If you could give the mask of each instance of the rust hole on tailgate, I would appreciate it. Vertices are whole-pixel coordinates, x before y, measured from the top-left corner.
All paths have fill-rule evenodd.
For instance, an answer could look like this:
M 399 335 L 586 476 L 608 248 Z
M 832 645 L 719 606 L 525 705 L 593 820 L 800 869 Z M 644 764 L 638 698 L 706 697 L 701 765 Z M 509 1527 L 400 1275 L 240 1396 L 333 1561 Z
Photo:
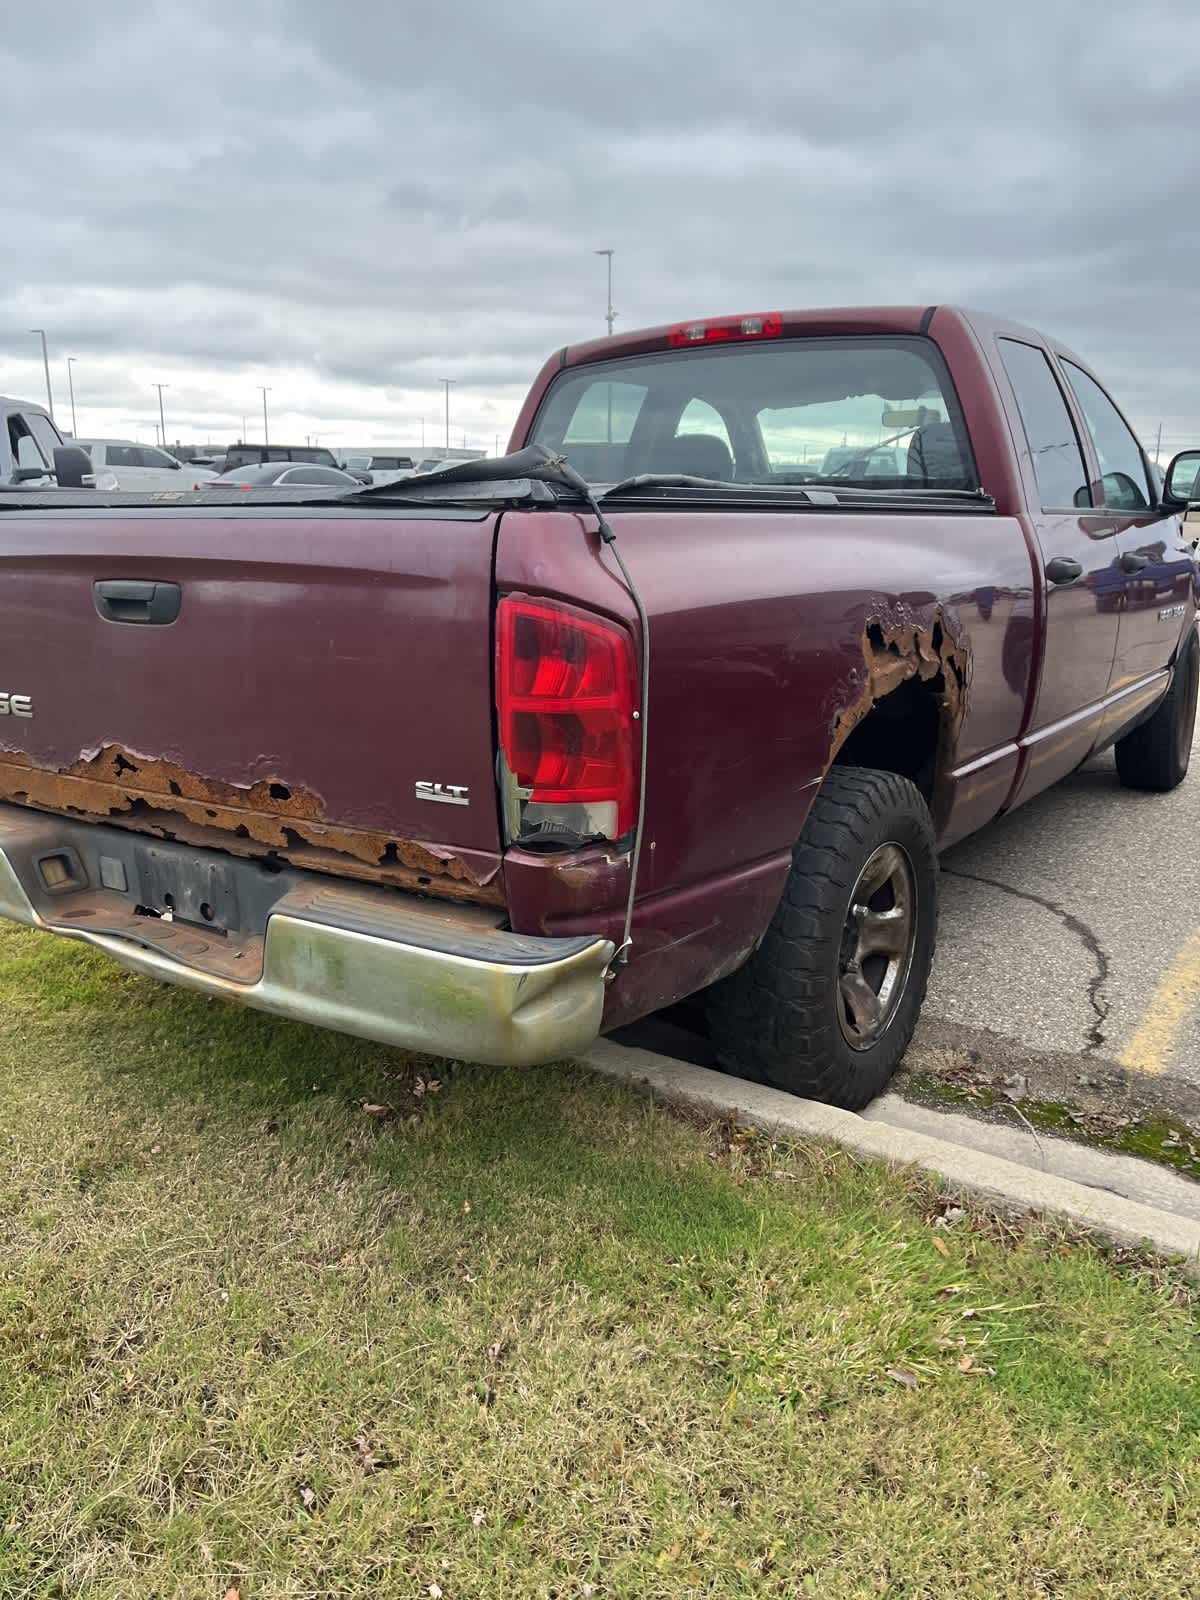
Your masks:
M 243 855 L 267 855 L 300 866 L 420 891 L 437 897 L 496 905 L 505 903 L 499 874 L 480 877 L 464 859 L 433 846 L 325 821 L 320 796 L 270 777 L 245 788 L 199 776 L 169 761 L 141 758 L 111 745 L 56 772 L 37 769 L 24 751 L 0 750 L 0 799 L 62 814 L 84 815 L 113 824 Z

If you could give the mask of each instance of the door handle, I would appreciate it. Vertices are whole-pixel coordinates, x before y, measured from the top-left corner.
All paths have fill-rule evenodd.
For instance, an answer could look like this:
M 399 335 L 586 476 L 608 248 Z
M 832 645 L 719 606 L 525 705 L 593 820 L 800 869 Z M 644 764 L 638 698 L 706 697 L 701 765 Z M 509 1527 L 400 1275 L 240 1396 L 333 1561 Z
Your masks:
M 1129 552 L 1121 555 L 1119 559 L 1119 566 L 1122 572 L 1128 574 L 1134 574 L 1143 570 L 1149 563 L 1150 557 L 1142 553 Z
M 178 617 L 181 604 L 181 589 L 177 583 L 136 580 L 101 580 L 93 584 L 95 609 L 103 619 L 114 623 L 160 625 L 172 624 Z
M 1051 583 L 1057 585 L 1071 583 L 1082 575 L 1083 568 L 1080 562 L 1072 558 L 1060 556 L 1051 559 L 1046 566 L 1046 575 Z

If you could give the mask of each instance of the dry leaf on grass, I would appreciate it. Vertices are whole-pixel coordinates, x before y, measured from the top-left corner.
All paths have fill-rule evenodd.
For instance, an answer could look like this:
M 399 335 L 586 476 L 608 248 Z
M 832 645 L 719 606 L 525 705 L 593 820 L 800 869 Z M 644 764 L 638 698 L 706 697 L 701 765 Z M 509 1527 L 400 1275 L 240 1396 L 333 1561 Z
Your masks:
M 486 1514 L 484 1508 L 476 1507 L 471 1516 L 472 1525 L 477 1528 L 481 1527 L 486 1520 Z
M 886 1371 L 888 1376 L 897 1383 L 910 1390 L 917 1390 L 919 1386 L 919 1380 L 915 1374 L 906 1368 L 890 1367 Z
M 240 1590 L 236 1587 L 230 1586 L 225 1593 L 224 1600 L 240 1600 Z
M 437 1583 L 433 1582 L 428 1587 L 427 1592 L 432 1600 L 442 1600 L 443 1591 Z
M 967 1351 L 960 1359 L 958 1363 L 958 1370 L 965 1375 L 978 1376 L 995 1376 L 995 1369 L 989 1367 L 976 1365 L 973 1354 Z
M 381 1120 L 393 1117 L 395 1113 L 393 1106 L 385 1104 L 380 1104 L 363 1101 L 361 1105 L 362 1111 L 368 1115 Z
M 945 1241 L 935 1234 L 932 1238 L 932 1242 L 936 1250 L 944 1257 L 948 1257 L 949 1253 L 949 1249 Z
M 301 1503 L 306 1510 L 310 1510 L 314 1508 L 316 1504 L 316 1496 L 310 1485 L 302 1485 L 299 1489 L 299 1496 Z
M 395 1459 L 383 1452 L 378 1451 L 370 1442 L 364 1434 L 355 1438 L 353 1442 L 359 1457 L 360 1464 L 365 1474 L 371 1476 L 393 1467 L 397 1464 Z

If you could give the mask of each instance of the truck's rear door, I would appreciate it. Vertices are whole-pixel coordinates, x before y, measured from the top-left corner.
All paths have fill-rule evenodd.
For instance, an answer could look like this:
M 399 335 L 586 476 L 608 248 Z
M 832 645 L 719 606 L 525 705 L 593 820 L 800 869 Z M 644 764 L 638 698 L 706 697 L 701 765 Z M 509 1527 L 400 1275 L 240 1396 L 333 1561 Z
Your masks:
M 271 851 L 337 872 L 471 898 L 489 898 L 500 848 L 493 768 L 490 621 L 494 516 L 475 512 L 249 506 L 226 508 L 3 512 L 0 522 L 0 800 L 82 815 L 251 854 Z

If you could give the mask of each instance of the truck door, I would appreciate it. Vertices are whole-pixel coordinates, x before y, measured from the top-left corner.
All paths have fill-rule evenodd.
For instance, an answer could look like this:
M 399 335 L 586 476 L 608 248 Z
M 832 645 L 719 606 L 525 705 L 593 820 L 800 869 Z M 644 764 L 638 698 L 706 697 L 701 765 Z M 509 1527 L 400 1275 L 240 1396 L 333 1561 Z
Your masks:
M 1117 647 L 1104 735 L 1112 738 L 1163 692 L 1162 675 L 1194 614 L 1192 541 L 1184 538 L 1182 518 L 1157 509 L 1159 497 L 1137 438 L 1107 393 L 1089 373 L 1062 357 L 1059 362 L 1088 429 L 1099 465 L 1101 506 L 1097 508 L 1120 545 L 1121 593 Z
M 1087 459 L 1067 401 L 1045 349 L 1010 337 L 997 340 L 1002 361 L 1011 385 L 1024 437 L 1017 437 L 1034 531 L 1041 554 L 1044 594 L 1041 670 L 1033 713 L 1025 738 L 1025 765 L 1011 804 L 1017 804 L 1075 768 L 1094 747 L 1100 735 L 1116 650 L 1124 577 L 1114 519 L 1092 504 Z

